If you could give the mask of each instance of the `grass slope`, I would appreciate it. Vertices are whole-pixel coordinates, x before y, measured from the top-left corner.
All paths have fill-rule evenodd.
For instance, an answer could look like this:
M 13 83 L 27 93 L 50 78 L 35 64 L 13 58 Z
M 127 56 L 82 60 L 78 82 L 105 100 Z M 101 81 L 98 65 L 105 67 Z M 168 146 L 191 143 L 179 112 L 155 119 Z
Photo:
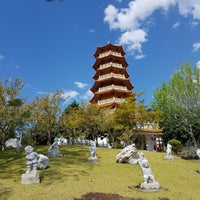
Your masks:
M 100 161 L 99 163 L 88 163 L 87 160 L 89 156 L 89 147 L 81 146 L 61 146 L 60 150 L 65 155 L 61 158 L 50 158 L 49 168 L 45 170 L 37 170 L 41 178 L 41 184 L 25 185 L 21 184 L 21 174 L 25 173 L 26 169 L 26 162 L 24 152 L 18 154 L 13 150 L 8 150 L 0 153 L 0 199 L 5 200 L 39 200 L 72 200 L 90 192 L 114 193 L 126 197 L 130 197 L 141 198 L 147 200 L 158 200 L 162 198 L 167 198 L 171 200 L 179 199 L 184 200 L 196 200 L 200 199 L 200 175 L 196 172 L 200 167 L 200 162 L 184 160 L 176 156 L 174 161 L 168 161 L 164 160 L 165 153 L 160 153 L 144 151 L 145 156 L 149 161 L 151 167 L 157 182 L 159 182 L 163 190 L 158 192 L 141 192 L 137 186 L 143 182 L 143 178 L 142 173 L 137 165 L 123 164 L 119 164 L 115 162 L 115 157 L 121 150 L 113 149 L 97 148 L 97 154 Z M 48 146 L 36 146 L 35 149 L 38 153 L 46 154 Z

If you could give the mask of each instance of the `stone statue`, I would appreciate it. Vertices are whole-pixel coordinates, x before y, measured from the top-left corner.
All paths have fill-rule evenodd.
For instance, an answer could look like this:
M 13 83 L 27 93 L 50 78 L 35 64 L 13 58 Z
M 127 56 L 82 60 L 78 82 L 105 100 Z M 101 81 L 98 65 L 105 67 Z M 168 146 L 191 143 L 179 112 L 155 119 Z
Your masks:
M 197 155 L 200 160 L 200 149 L 197 149 L 196 152 Z
M 58 143 L 58 138 L 56 137 L 55 136 L 53 144 L 49 147 L 47 154 L 48 157 L 61 157 L 62 155 L 60 152 L 59 146 Z
M 98 162 L 98 159 L 96 153 L 96 143 L 97 142 L 93 141 L 91 143 L 90 149 L 89 147 L 90 157 L 88 159 L 89 162 Z
M 140 185 L 141 189 L 149 190 L 153 190 L 161 188 L 160 187 L 159 183 L 155 181 L 155 179 L 149 164 L 148 160 L 145 158 L 143 153 L 139 153 L 139 155 L 138 164 L 143 174 L 143 176 L 144 182 Z
M 44 169 L 48 168 L 49 164 L 49 158 L 46 156 L 42 154 L 38 154 L 38 160 L 37 169 Z
M 34 153 L 34 148 L 31 146 L 29 145 L 25 147 L 25 149 L 27 164 L 26 162 L 27 169 L 26 173 L 36 173 L 37 169 L 38 157 L 38 155 L 35 151 Z
M 172 155 L 172 145 L 168 143 L 167 146 L 167 150 L 166 151 L 167 155 L 165 157 L 166 160 L 173 160 L 174 159 Z
M 136 147 L 135 148 L 135 144 L 132 144 L 127 146 L 118 154 L 117 154 L 116 158 L 116 162 L 118 163 L 122 163 L 137 164 L 137 161 L 139 157 L 138 151 Z
M 20 148 L 22 147 L 21 143 L 21 139 L 15 138 L 11 138 L 9 139 L 5 142 L 5 146 L 8 148 L 12 147 L 15 148 L 18 153 L 20 153 Z
M 22 174 L 21 179 L 22 184 L 33 184 L 38 183 L 40 182 L 40 178 L 38 172 L 37 174 L 38 159 L 38 155 L 35 151 L 34 153 L 34 148 L 31 146 L 29 145 L 25 147 L 25 152 L 26 156 L 25 157 L 27 161 L 26 164 L 27 169 L 25 174 Z

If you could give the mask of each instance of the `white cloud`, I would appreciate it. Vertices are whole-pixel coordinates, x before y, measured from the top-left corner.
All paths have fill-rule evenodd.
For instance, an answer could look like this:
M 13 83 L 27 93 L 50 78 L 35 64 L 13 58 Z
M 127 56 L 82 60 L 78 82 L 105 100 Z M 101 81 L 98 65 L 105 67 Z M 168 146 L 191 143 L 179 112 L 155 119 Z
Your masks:
M 62 98 L 67 99 L 71 99 L 76 97 L 80 94 L 78 92 L 74 90 L 69 90 L 71 91 L 64 91 L 63 95 L 62 93 Z
M 200 19 L 200 0 L 131 0 L 126 8 L 116 8 L 113 4 L 108 5 L 104 11 L 105 16 L 103 21 L 109 25 L 110 30 L 121 30 L 121 36 L 119 36 L 118 40 L 121 44 L 126 46 L 128 51 L 132 53 L 136 58 L 142 58 L 141 55 L 143 55 L 142 50 L 142 45 L 148 41 L 148 31 L 149 27 L 145 27 L 155 11 L 160 11 L 165 13 L 173 6 L 178 6 L 178 10 L 179 14 L 186 17 L 189 15 L 191 15 L 195 21 L 193 25 L 197 25 L 197 24 Z M 176 28 L 181 24 L 178 22 L 171 27 Z M 136 36 L 138 38 L 132 38 Z
M 4 58 L 4 57 L 1 53 L 0 56 L 0 63 Z
M 92 33 L 95 33 L 95 31 L 96 30 L 92 29 L 87 30 Z
M 172 29 L 175 29 L 179 27 L 180 26 L 180 22 L 177 22 L 172 25 Z
M 192 21 L 191 24 L 192 27 L 196 27 L 199 23 L 198 21 Z
M 83 89 L 87 87 L 88 85 L 88 84 L 76 81 L 76 82 L 73 83 L 78 87 L 78 88 Z
M 93 94 L 89 89 L 82 97 L 81 95 L 81 99 L 86 100 L 88 100 L 92 98 Z
M 119 39 L 119 43 L 122 44 L 127 45 L 128 49 L 128 51 L 136 51 L 141 54 L 142 52 L 142 43 L 146 42 L 147 41 L 146 36 L 147 34 L 144 30 L 140 29 L 136 29 L 138 30 L 129 31 L 125 31 L 127 32 L 123 33 Z
M 147 32 L 143 26 L 144 26 L 147 19 L 152 15 L 155 10 L 161 9 L 166 12 L 169 8 L 170 6 L 175 4 L 177 0 L 161 0 L 163 1 L 155 0 L 136 0 L 134 1 L 130 1 L 129 5 L 128 3 L 128 8 L 117 9 L 116 7 L 112 5 L 108 5 L 104 12 L 105 14 L 104 21 L 109 24 L 110 29 L 118 29 L 121 31 L 121 35 L 118 40 L 120 44 L 125 45 L 128 47 L 128 51 L 132 52 L 137 58 L 139 56 L 136 54 L 142 55 L 142 44 L 146 42 L 147 40 Z
M 198 52 L 200 49 L 200 42 L 196 42 L 198 43 L 194 43 L 193 46 L 193 52 Z
M 198 0 L 177 0 L 179 9 L 179 13 L 184 16 L 187 17 L 188 15 L 192 15 L 193 18 L 197 20 L 200 20 L 200 1 Z
M 196 65 L 197 68 L 200 69 L 200 60 L 199 60 Z
M 144 54 L 139 54 L 135 56 L 135 59 L 138 60 L 143 58 L 146 57 Z

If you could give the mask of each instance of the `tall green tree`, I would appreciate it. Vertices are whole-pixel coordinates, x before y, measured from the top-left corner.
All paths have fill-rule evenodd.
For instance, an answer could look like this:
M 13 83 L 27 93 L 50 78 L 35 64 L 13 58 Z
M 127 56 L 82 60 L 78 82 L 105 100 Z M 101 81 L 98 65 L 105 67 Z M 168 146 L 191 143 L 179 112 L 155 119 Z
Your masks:
M 115 126 L 115 130 L 119 130 L 117 131 L 122 133 L 121 134 L 119 138 L 125 142 L 127 144 L 133 143 L 138 136 L 138 135 L 140 132 L 140 127 L 142 127 L 147 118 L 146 117 L 146 108 L 143 103 L 143 101 L 139 101 L 137 100 L 141 94 L 139 94 L 133 93 L 130 97 L 126 98 L 125 102 L 120 105 L 120 107 L 115 110 L 114 115 Z
M 190 140 L 192 145 L 197 146 L 196 137 L 197 139 L 197 134 L 195 131 L 200 125 L 200 120 L 199 122 L 200 116 L 200 71 L 196 65 L 193 69 L 188 62 L 182 64 L 172 76 L 168 83 L 164 82 L 162 83 L 161 87 L 154 90 L 154 100 L 152 103 L 152 107 L 160 110 L 162 115 L 163 121 L 162 125 L 164 132 L 165 140 L 169 140 L 173 138 L 181 140 L 183 143 Z
M 98 105 L 94 104 L 81 104 L 83 111 L 84 109 L 83 122 L 83 127 L 85 131 L 85 134 L 90 137 L 90 139 L 94 140 L 96 139 L 97 141 L 98 134 L 102 131 L 102 127 L 104 119 L 103 116 L 104 118 L 103 110 L 98 107 Z
M 4 83 L 0 82 L 0 135 L 2 150 L 6 149 L 5 148 L 5 142 L 8 138 L 13 137 L 15 137 L 16 131 L 22 129 L 25 125 L 27 121 L 28 115 L 28 111 L 24 108 L 24 104 L 26 99 L 21 97 L 20 93 L 23 88 L 25 84 L 23 81 L 18 78 L 17 78 L 13 80 L 5 79 Z
M 58 130 L 58 122 L 61 111 L 60 105 L 64 100 L 62 97 L 63 91 L 59 90 L 52 94 L 48 93 L 43 97 L 37 97 L 30 103 L 29 107 L 31 112 L 32 135 L 36 140 L 38 136 L 39 137 L 45 139 L 46 139 L 48 144 L 51 144 L 52 138 L 52 137 L 56 135 Z

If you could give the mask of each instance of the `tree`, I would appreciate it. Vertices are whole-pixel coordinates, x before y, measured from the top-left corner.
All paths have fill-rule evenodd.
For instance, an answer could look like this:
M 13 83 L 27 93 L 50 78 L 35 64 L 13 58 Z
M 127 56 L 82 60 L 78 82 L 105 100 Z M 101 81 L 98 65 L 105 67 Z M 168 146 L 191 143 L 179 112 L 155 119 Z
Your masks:
M 193 70 L 189 63 L 183 63 L 181 67 L 171 76 L 169 83 L 163 82 L 160 88 L 156 88 L 154 92 L 154 100 L 152 103 L 152 107 L 156 109 L 160 109 L 162 115 L 163 121 L 162 126 L 164 131 L 164 135 L 168 140 L 174 138 L 179 140 L 183 142 L 190 140 L 192 145 L 197 146 L 195 135 L 197 135 L 194 127 L 199 127 L 200 123 L 199 118 L 200 120 L 200 70 L 195 66 Z
M 97 104 L 82 104 L 82 108 L 84 111 L 83 120 L 83 124 L 86 135 L 91 139 L 94 140 L 96 139 L 97 141 L 98 134 L 101 132 L 104 119 L 102 118 L 104 117 L 103 110 L 99 108 Z
M 5 148 L 5 142 L 8 138 L 15 137 L 16 133 L 16 131 L 18 131 L 24 127 L 27 121 L 28 115 L 29 117 L 29 112 L 25 109 L 24 104 L 26 99 L 21 97 L 20 93 L 23 88 L 25 84 L 23 81 L 18 78 L 17 78 L 12 81 L 8 79 L 5 79 L 4 83 L 0 82 L 0 134 L 2 149 L 3 151 Z
M 37 137 L 44 138 L 41 140 L 47 140 L 47 144 L 51 144 L 52 138 L 54 136 L 57 134 L 58 126 L 58 122 L 59 116 L 61 113 L 60 103 L 63 102 L 62 93 L 64 93 L 60 90 L 59 90 L 52 94 L 50 94 L 50 93 L 43 97 L 37 97 L 29 104 L 29 108 L 31 112 L 31 122 L 32 126 L 31 127 L 33 135 L 31 135 L 37 139 Z
M 133 93 L 130 97 L 126 98 L 125 102 L 120 105 L 120 107 L 115 110 L 114 115 L 115 127 L 115 131 L 118 130 L 117 132 L 121 132 L 119 139 L 125 141 L 126 145 L 127 144 L 133 143 L 138 136 L 138 135 L 140 131 L 140 127 L 142 127 L 144 122 L 146 122 L 146 108 L 143 104 L 143 101 L 137 101 L 137 100 L 141 94 L 139 94 Z

